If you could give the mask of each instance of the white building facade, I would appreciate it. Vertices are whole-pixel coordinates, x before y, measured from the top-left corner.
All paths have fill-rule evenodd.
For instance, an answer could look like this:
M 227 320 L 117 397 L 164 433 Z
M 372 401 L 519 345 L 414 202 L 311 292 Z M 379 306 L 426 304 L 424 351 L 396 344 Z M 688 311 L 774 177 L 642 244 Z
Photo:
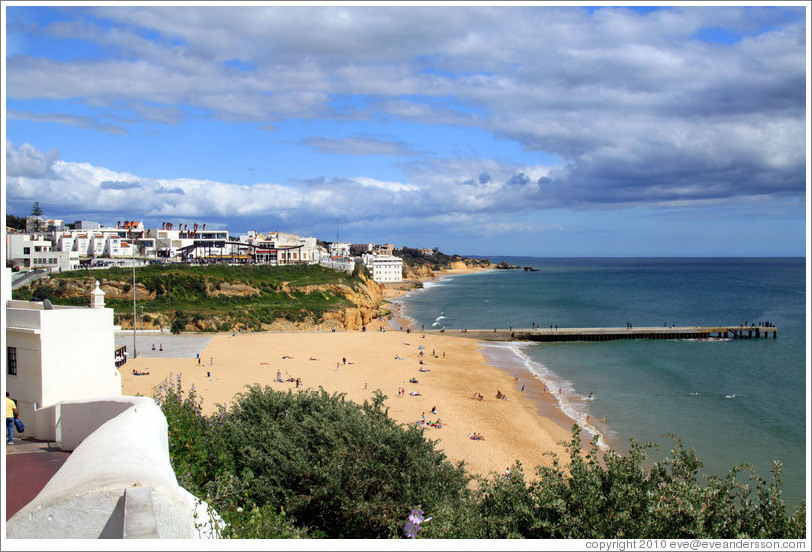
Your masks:
M 52 435 L 53 428 L 38 427 L 34 412 L 62 401 L 121 396 L 121 377 L 114 360 L 115 346 L 113 316 L 113 309 L 104 307 L 103 294 L 98 287 L 92 295 L 94 303 L 92 308 L 86 307 L 52 306 L 48 303 L 8 300 L 6 304 L 6 343 L 5 367 L 6 389 L 17 403 L 20 417 L 35 437 Z
M 403 262 L 401 258 L 395 256 L 383 255 L 363 255 L 362 259 L 364 264 L 370 271 L 374 281 L 378 283 L 391 283 L 403 281 Z
M 68 252 L 64 252 L 53 248 L 51 240 L 41 234 L 30 234 L 12 233 L 6 235 L 6 258 L 11 261 L 14 267 L 21 270 L 45 269 L 50 270 L 70 270 L 78 267 L 78 260 L 74 260 Z

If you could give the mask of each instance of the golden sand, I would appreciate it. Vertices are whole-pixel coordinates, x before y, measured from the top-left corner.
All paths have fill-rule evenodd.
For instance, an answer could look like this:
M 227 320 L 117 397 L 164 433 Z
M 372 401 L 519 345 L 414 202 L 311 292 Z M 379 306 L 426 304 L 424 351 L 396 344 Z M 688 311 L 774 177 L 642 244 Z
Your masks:
M 230 405 L 237 394 L 245 391 L 247 385 L 257 384 L 281 391 L 297 391 L 294 381 L 276 382 L 278 371 L 283 380 L 301 377 L 302 389 L 323 387 L 326 391 L 345 393 L 348 399 L 360 404 L 372 398 L 374 390 L 379 389 L 387 396 L 385 403 L 391 417 L 403 424 L 440 419 L 443 428 L 425 427 L 425 436 L 437 442 L 451 461 L 464 460 L 470 473 L 502 472 L 518 458 L 529 476 L 537 464 L 549 464 L 551 460 L 544 452 L 553 451 L 565 457 L 561 443 L 571 438 L 565 420 L 539 415 L 540 401 L 553 401 L 552 396 L 542 393 L 542 384 L 525 373 L 517 382 L 514 375 L 488 365 L 475 340 L 449 334 L 380 330 L 382 323 L 376 323 L 363 332 L 269 332 L 216 334 L 201 354 L 202 365 L 194 358 L 139 358 L 130 360 L 122 370 L 123 394 L 153 396 L 153 389 L 172 374 L 182 374 L 184 390 L 195 386 L 205 413 L 215 412 L 215 404 Z M 506 393 L 508 400 L 496 399 L 497 390 Z M 471 440 L 469 434 L 480 433 L 485 440 Z M 150 373 L 143 376 L 133 376 L 132 370 Z M 483 401 L 472 399 L 473 393 L 481 393 Z M 405 396 L 399 395 L 398 388 L 406 388 Z M 415 377 L 419 383 L 409 383 Z

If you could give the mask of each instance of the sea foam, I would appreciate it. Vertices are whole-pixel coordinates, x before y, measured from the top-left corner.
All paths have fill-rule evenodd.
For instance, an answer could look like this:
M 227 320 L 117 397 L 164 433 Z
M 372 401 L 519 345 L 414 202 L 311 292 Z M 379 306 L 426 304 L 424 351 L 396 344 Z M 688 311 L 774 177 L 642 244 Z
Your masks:
M 588 436 L 598 436 L 598 445 L 603 451 L 609 448 L 603 433 L 587 421 L 589 396 L 578 393 L 572 382 L 560 376 L 540 362 L 534 360 L 522 350 L 534 344 L 523 342 L 504 342 L 500 343 L 486 342 L 481 344 L 483 353 L 494 366 L 511 372 L 522 368 L 528 371 L 548 388 L 556 398 L 559 410 L 580 426 Z M 613 433 L 607 430 L 607 436 Z M 555 392 L 560 389 L 560 393 Z

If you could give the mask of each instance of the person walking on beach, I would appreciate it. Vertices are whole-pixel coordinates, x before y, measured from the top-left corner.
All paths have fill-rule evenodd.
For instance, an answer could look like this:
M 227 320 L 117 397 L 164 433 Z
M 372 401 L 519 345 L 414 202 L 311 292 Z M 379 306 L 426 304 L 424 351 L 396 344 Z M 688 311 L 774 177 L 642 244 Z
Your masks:
M 15 401 L 11 399 L 8 392 L 6 392 L 6 416 L 7 438 L 7 445 L 13 445 L 14 421 L 18 416 L 17 406 Z

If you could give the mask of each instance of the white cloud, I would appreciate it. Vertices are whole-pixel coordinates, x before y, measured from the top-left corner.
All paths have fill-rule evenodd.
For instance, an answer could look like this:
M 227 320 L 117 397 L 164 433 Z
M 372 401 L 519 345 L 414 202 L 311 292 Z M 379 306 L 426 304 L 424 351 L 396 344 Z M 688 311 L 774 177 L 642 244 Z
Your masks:
M 53 164 L 59 157 L 59 152 L 55 149 L 46 153 L 38 150 L 29 144 L 22 144 L 19 148 L 15 148 L 12 142 L 7 140 L 6 143 L 6 155 L 5 170 L 7 178 L 15 177 L 43 178 L 49 173 Z
M 266 184 L 262 198 L 229 184 L 204 181 L 154 181 L 204 198 L 191 200 L 178 194 L 152 194 L 150 209 L 163 214 L 177 208 L 188 214 L 263 213 L 356 212 L 357 190 L 364 189 L 374 206 L 397 205 L 428 216 L 437 208 L 494 213 L 512 208 L 585 207 L 645 204 L 658 206 L 757 197 L 765 193 L 804 194 L 806 53 L 803 8 L 797 8 L 798 21 L 790 22 L 785 10 L 676 6 L 643 14 L 627 8 L 582 9 L 569 7 L 371 7 L 367 6 L 281 7 L 154 7 L 147 5 L 85 8 L 63 12 L 75 20 L 44 25 L 38 32 L 51 39 L 83 41 L 107 55 L 54 59 L 18 53 L 26 47 L 15 28 L 8 33 L 16 48 L 6 62 L 9 118 L 77 126 L 108 132 L 125 132 L 131 120 L 176 124 L 197 112 L 224 122 L 240 121 L 272 129 L 289 119 L 380 122 L 384 118 L 421 126 L 426 135 L 441 125 L 475 128 L 518 143 L 524 150 L 557 156 L 566 165 L 556 168 L 492 161 L 415 157 L 400 167 L 409 182 L 397 182 L 372 174 L 326 176 L 324 187 Z M 345 155 L 412 155 L 410 143 L 420 148 L 419 138 L 375 138 L 338 132 L 298 142 L 319 151 Z M 721 26 L 735 33 L 757 33 L 729 46 L 692 39 L 700 29 Z M 39 99 L 64 102 L 65 113 L 39 113 L 21 104 Z M 107 188 L 89 202 L 120 204 L 129 192 Z M 364 98 L 346 110 L 332 107 L 335 97 Z M 19 177 L 14 188 L 21 195 L 36 183 Z M 78 100 L 96 114 L 78 116 L 71 107 Z M 86 176 L 99 185 L 102 169 L 88 167 Z M 79 166 L 59 165 L 61 179 Z M 476 183 L 483 170 L 493 177 L 488 183 Z M 319 175 L 297 174 L 288 177 L 303 181 Z M 119 182 L 115 175 L 104 175 L 105 181 Z

